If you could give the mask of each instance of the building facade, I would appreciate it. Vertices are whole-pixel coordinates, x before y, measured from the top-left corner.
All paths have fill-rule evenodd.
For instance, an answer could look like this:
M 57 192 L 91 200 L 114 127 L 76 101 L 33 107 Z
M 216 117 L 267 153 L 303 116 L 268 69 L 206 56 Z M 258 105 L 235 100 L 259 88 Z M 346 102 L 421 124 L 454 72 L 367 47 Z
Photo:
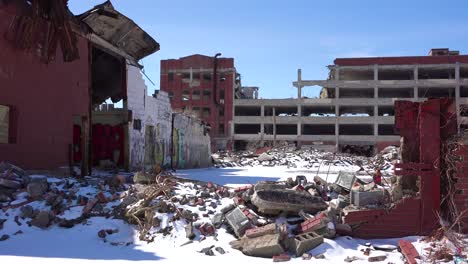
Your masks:
M 236 71 L 233 58 L 217 58 L 197 54 L 177 59 L 161 60 L 161 74 L 160 78 L 161 90 L 168 93 L 171 101 L 171 104 L 175 112 L 184 112 L 199 117 L 211 127 L 210 134 L 212 141 L 211 147 L 212 151 L 231 149 L 231 140 L 230 128 L 233 116 L 233 106 L 234 94 L 240 87 L 240 76 Z
M 377 151 L 389 145 L 398 145 L 400 138 L 394 127 L 394 101 L 400 99 L 419 102 L 432 98 L 448 97 L 454 99 L 458 110 L 458 120 L 462 127 L 466 124 L 468 100 L 468 55 L 461 55 L 456 51 L 445 49 L 434 49 L 426 56 L 359 58 L 339 58 L 334 61 L 334 65 L 329 66 L 330 71 L 328 80 L 303 80 L 299 69 L 298 80 L 292 83 L 298 90 L 298 97 L 291 99 L 267 99 L 251 100 L 247 99 L 234 101 L 235 113 L 232 130 L 234 141 L 276 141 L 283 140 L 296 142 L 300 145 L 325 146 L 343 150 L 349 146 L 365 146 Z M 322 88 L 320 98 L 306 98 L 302 96 L 302 90 L 313 86 Z

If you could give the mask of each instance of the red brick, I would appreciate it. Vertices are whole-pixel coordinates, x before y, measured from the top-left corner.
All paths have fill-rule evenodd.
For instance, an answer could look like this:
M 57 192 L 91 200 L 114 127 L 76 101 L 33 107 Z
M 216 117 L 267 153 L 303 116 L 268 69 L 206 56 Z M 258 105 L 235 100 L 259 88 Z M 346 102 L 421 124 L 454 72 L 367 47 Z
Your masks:
M 245 235 L 249 238 L 253 238 L 261 236 L 267 234 L 273 234 L 277 231 L 277 227 L 276 224 L 272 223 L 264 226 L 250 229 L 246 230 Z
M 419 254 L 411 243 L 411 242 L 404 240 L 400 240 L 399 243 L 398 243 L 401 250 L 401 252 L 405 257 L 408 263 L 411 264 L 417 264 L 416 258 L 420 258 Z
M 99 192 L 96 196 L 96 197 L 100 203 L 107 203 L 108 201 L 108 200 L 104 193 L 103 192 Z
M 248 190 L 253 187 L 251 186 L 253 185 L 245 185 L 247 186 L 243 186 L 235 188 L 234 191 L 234 192 L 238 193 L 236 192 L 243 192 Z
M 325 223 L 324 222 L 325 216 L 323 213 L 312 219 L 309 219 L 301 223 L 301 232 L 308 232 L 313 231 L 322 227 Z

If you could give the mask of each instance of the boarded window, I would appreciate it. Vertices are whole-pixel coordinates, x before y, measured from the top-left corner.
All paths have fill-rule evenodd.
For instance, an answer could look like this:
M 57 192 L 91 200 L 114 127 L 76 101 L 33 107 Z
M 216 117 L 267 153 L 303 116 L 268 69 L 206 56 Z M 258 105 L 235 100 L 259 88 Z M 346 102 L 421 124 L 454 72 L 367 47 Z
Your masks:
M 0 143 L 9 143 L 9 138 L 10 120 L 10 109 L 8 106 L 0 105 Z

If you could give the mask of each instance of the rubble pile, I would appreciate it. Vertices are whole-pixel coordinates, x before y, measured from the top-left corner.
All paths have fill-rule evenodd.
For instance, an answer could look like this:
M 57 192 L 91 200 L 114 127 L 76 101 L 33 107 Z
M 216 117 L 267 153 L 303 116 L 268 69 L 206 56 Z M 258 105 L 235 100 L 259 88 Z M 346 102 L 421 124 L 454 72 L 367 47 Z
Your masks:
M 398 147 L 393 146 L 389 146 L 373 157 L 358 156 L 346 153 L 335 153 L 312 149 L 298 149 L 293 145 L 287 145 L 274 148 L 267 147 L 251 151 L 227 152 L 219 152 L 212 155 L 214 166 L 220 168 L 227 167 L 264 166 L 270 167 L 279 166 L 285 166 L 289 168 L 295 168 L 299 167 L 311 169 L 321 166 L 327 166 L 330 164 L 348 166 L 354 165 L 366 170 L 372 170 L 379 168 L 383 171 L 389 171 L 393 168 L 393 164 L 398 158 Z

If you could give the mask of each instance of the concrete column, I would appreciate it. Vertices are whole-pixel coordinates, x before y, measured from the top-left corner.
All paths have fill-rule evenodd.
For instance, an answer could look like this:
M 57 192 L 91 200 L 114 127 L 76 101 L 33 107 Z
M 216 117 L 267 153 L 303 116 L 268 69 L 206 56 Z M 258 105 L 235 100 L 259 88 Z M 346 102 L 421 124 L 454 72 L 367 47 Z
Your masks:
M 373 68 L 374 72 L 374 81 L 377 81 L 378 79 L 378 65 L 376 64 L 375 63 Z
M 339 77 L 340 73 L 339 75 L 340 71 L 340 68 L 337 66 L 336 65 L 335 71 L 336 77 L 335 75 L 335 80 L 337 80 L 337 81 L 341 79 Z
M 193 69 L 194 68 L 190 67 L 190 76 L 189 87 L 192 87 L 193 77 Z
M 261 105 L 261 117 L 264 117 L 265 115 L 265 109 L 264 105 Z
M 457 121 L 458 131 L 460 131 L 461 120 L 460 111 L 460 64 L 461 63 L 457 62 L 455 68 L 455 77 L 456 81 L 455 94 L 455 98 L 457 117 Z
M 276 109 L 274 106 L 272 110 L 273 112 L 273 144 L 276 145 Z
M 301 80 L 302 82 L 302 76 L 301 69 L 298 69 L 298 79 L 297 81 L 298 85 L 297 90 L 298 88 L 298 99 L 301 99 L 302 97 L 302 85 Z
M 414 77 L 415 83 L 416 81 L 416 84 L 413 89 L 413 94 L 414 92 L 413 98 L 416 99 L 418 98 L 418 66 L 416 65 L 413 70 Z
M 338 104 L 339 98 L 339 87 L 335 87 L 335 104 L 334 102 L 335 110 L 335 151 L 338 152 L 339 148 L 339 102 Z

